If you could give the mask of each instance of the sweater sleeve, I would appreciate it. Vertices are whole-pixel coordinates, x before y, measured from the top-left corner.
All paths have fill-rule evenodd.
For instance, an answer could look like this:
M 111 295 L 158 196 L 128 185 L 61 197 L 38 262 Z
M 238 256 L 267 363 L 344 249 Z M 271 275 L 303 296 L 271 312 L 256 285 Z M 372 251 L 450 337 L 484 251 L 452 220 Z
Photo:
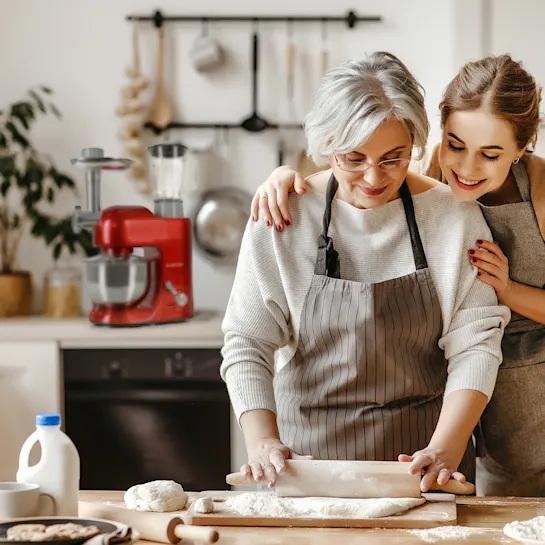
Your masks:
M 255 409 L 263 409 L 276 410 L 273 388 L 274 362 L 275 351 L 286 344 L 290 338 L 289 309 L 274 249 L 275 230 L 267 230 L 262 222 L 256 223 L 250 220 L 247 225 L 241 246 L 234 283 L 223 322 L 224 344 L 222 351 L 223 360 L 220 372 L 227 386 L 237 421 L 244 412 Z
M 467 257 L 467 250 L 475 245 L 477 239 L 491 240 L 491 233 L 477 205 L 470 204 L 463 219 L 465 227 L 464 245 L 449 252 L 452 261 L 450 265 L 452 271 L 457 271 L 457 288 L 454 298 L 450 322 L 444 325 L 443 334 L 439 341 L 439 346 L 444 350 L 448 365 L 448 375 L 445 396 L 456 390 L 471 389 L 482 392 L 490 399 L 493 391 L 499 366 L 502 360 L 501 342 L 505 326 L 511 317 L 508 307 L 498 304 L 496 295 L 492 287 L 479 280 Z

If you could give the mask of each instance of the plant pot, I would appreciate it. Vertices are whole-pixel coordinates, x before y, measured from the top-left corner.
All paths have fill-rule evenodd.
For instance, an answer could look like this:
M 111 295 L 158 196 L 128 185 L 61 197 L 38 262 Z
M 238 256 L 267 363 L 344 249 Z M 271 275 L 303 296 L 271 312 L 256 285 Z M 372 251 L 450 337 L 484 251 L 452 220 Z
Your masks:
M 30 314 L 32 297 L 32 289 L 31 274 L 26 271 L 19 271 L 14 273 L 0 274 L 0 317 L 25 316 Z

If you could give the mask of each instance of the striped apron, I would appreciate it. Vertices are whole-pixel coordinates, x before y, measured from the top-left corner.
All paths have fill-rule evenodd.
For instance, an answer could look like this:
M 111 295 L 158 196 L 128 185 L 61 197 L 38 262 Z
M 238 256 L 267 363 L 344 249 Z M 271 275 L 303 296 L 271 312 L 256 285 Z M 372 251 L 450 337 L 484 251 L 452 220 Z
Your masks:
M 447 376 L 447 363 L 438 345 L 442 330 L 441 308 L 430 273 L 415 217 L 412 198 L 404 181 L 400 191 L 411 240 L 416 272 L 405 276 L 374 284 L 341 279 L 338 255 L 328 234 L 332 203 L 339 184 L 332 174 L 328 184 L 322 232 L 319 237 L 315 270 L 302 312 L 298 347 L 292 360 L 276 374 L 274 382 L 278 424 L 282 442 L 298 453 L 313 456 L 318 459 L 367 460 L 396 460 L 400 453 L 410 454 L 427 446 L 438 422 Z M 460 468 L 471 479 L 474 474 L 474 451 L 471 442 Z
M 511 320 L 506 327 L 502 342 L 503 362 L 500 367 L 494 393 L 481 419 L 482 440 L 477 467 L 477 489 L 479 494 L 506 496 L 545 496 L 545 325 L 540 324 L 513 311 Z M 513 165 L 512 170 L 522 201 L 493 207 L 482 206 L 483 213 L 495 240 L 509 259 L 509 273 L 513 280 L 532 286 L 545 289 L 545 242 L 542 237 L 531 201 L 529 180 L 524 164 Z

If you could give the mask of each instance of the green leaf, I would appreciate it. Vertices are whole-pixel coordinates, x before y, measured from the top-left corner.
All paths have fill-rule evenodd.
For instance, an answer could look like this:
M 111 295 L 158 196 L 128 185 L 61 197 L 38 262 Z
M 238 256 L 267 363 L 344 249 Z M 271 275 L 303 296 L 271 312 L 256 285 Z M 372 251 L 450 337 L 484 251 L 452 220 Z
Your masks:
M 36 103 L 40 111 L 45 114 L 47 111 L 45 105 L 43 101 L 36 91 L 32 90 L 29 90 L 29 93 Z
M 5 136 L 1 131 L 0 133 L 0 148 L 7 148 L 7 140 Z
M 54 246 L 53 251 L 53 258 L 56 262 L 58 260 L 62 251 L 63 245 L 61 242 L 57 242 Z
M 52 89 L 46 86 L 41 85 L 40 88 L 43 92 L 48 94 L 52 94 Z
M 17 229 L 20 227 L 21 223 L 21 219 L 19 215 L 18 214 L 14 214 L 12 221 L 12 228 Z
M 15 169 L 15 161 L 13 156 L 0 156 L 0 175 L 4 178 L 8 178 L 14 173 Z
M 48 188 L 46 194 L 46 198 L 49 203 L 53 202 L 55 195 L 53 188 L 49 187 L 51 188 Z
M 49 103 L 49 107 L 50 109 L 57 118 L 60 119 L 62 118 L 62 114 L 61 113 L 53 103 Z
M 12 139 L 16 142 L 23 148 L 25 149 L 29 147 L 29 141 L 23 136 L 21 134 L 15 125 L 11 121 L 7 121 L 5 126 L 11 135 Z
M 8 191 L 11 185 L 11 183 L 9 179 L 5 179 L 0 185 L 0 194 L 2 197 L 6 197 Z

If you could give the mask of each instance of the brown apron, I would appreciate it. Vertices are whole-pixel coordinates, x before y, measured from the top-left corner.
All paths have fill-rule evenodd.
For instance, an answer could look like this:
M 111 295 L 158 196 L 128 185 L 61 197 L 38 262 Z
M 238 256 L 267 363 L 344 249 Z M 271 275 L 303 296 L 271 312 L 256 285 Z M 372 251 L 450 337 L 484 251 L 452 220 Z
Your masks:
M 506 496 L 545 496 L 545 326 L 512 311 L 511 321 L 506 327 L 502 343 L 503 363 L 500 367 L 494 392 L 481 420 L 481 435 L 477 475 L 478 494 Z M 521 196 L 521 202 L 491 207 L 482 206 L 483 213 L 495 240 L 509 259 L 510 276 L 513 280 L 545 290 L 545 246 L 530 198 L 530 184 L 524 164 L 520 163 L 512 166 L 512 171 Z
M 314 273 L 302 312 L 298 348 L 291 362 L 277 373 L 274 381 L 278 423 L 282 441 L 296 452 L 320 459 L 365 460 L 396 460 L 399 453 L 410 454 L 427 446 L 438 422 L 447 376 L 447 363 L 438 344 L 442 331 L 441 308 L 428 266 L 415 217 L 412 198 L 405 182 L 400 191 L 411 240 L 416 271 L 408 275 L 374 284 L 342 279 L 337 252 L 328 234 L 331 217 L 331 205 L 339 184 L 333 175 L 328 183 L 322 233 L 318 240 L 318 253 Z M 474 477 L 474 449 L 471 441 L 460 468 L 469 479 Z

